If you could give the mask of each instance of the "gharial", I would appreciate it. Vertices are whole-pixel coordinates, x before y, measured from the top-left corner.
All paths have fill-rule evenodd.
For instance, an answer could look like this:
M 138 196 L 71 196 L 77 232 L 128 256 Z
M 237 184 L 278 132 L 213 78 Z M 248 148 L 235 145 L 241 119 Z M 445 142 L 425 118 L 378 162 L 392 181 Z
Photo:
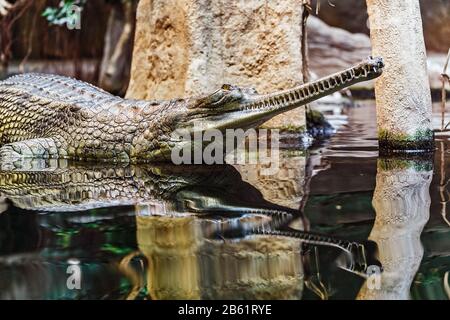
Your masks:
M 56 75 L 30 74 L 17 75 L 0 82 L 0 157 L 5 158 L 21 158 L 33 157 L 134 162 L 145 161 L 170 161 L 171 150 L 184 141 L 175 139 L 173 133 L 178 129 L 186 129 L 193 133 L 197 124 L 201 123 L 202 130 L 209 129 L 246 129 L 260 125 L 276 115 L 309 103 L 356 83 L 376 78 L 381 75 L 384 65 L 382 58 L 370 58 L 348 69 L 313 82 L 270 94 L 259 95 L 254 89 L 225 85 L 214 93 L 205 96 L 165 101 L 150 101 L 123 99 L 112 95 L 87 83 Z

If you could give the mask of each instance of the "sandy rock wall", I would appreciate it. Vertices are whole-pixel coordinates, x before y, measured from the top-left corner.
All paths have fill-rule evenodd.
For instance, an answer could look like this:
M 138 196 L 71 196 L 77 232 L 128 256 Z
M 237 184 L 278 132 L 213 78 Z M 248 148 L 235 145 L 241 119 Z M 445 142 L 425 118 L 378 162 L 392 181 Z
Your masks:
M 127 97 L 143 99 L 166 99 L 211 93 L 225 83 L 255 87 L 261 94 L 294 86 L 303 82 L 302 29 L 303 6 L 301 0 L 245 1 L 171 0 L 141 0 L 138 7 L 137 24 L 131 79 Z M 272 119 L 269 126 L 276 127 L 286 125 L 303 126 L 305 121 L 303 107 Z
M 128 97 L 143 99 L 167 99 L 177 97 L 185 96 L 185 85 L 188 63 L 188 43 L 189 39 L 186 27 L 186 20 L 187 13 L 182 1 L 172 0 L 162 1 L 140 0 L 137 12 L 137 22 L 130 83 L 127 93 Z

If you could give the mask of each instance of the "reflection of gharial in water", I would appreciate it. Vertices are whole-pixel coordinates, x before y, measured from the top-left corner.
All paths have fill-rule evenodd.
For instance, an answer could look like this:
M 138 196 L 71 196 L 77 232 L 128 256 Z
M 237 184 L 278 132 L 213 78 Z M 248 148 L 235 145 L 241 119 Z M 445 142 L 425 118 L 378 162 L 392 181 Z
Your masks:
M 378 279 L 375 275 L 368 280 L 361 290 L 358 297 L 362 299 L 410 299 L 410 288 L 423 256 L 423 248 L 419 238 L 428 219 L 430 210 L 430 198 L 429 189 L 433 174 L 431 160 L 389 159 L 379 159 L 376 187 L 373 199 L 373 205 L 376 211 L 375 223 L 369 238 L 377 243 L 379 247 L 380 259 L 383 265 L 384 271 Z
M 295 210 L 273 204 L 265 200 L 260 191 L 242 180 L 240 173 L 231 166 L 177 166 L 168 164 L 129 166 L 113 165 L 109 166 L 93 164 L 71 163 L 64 160 L 48 160 L 24 159 L 14 163 L 2 162 L 0 172 L 0 194 L 20 209 L 58 212 L 67 211 L 80 211 L 94 208 L 153 203 L 158 209 L 158 214 L 181 213 L 197 213 L 217 211 L 230 212 L 237 210 L 241 212 L 245 210 L 255 213 L 259 210 L 276 213 L 281 210 L 294 212 Z
M 150 264 L 147 272 L 149 293 L 155 298 L 181 297 L 188 298 L 202 297 L 215 298 L 237 295 L 256 298 L 269 297 L 275 298 L 300 297 L 304 280 L 302 264 L 301 243 L 305 244 L 336 247 L 346 253 L 346 270 L 364 270 L 366 264 L 361 256 L 363 246 L 357 243 L 292 229 L 288 225 L 299 215 L 296 210 L 271 203 L 265 200 L 257 189 L 242 180 L 237 170 L 230 166 L 174 166 L 170 165 L 120 166 L 109 167 L 84 164 L 73 164 L 62 161 L 46 161 L 26 160 L 13 165 L 4 163 L 0 175 L 0 193 L 16 207 L 28 210 L 63 212 L 73 212 L 94 208 L 125 205 L 136 205 L 138 242 L 141 250 Z M 129 257 L 121 264 L 125 273 L 131 274 L 126 262 Z
M 10 200 L 16 207 L 29 210 L 56 211 L 77 211 L 95 208 L 122 205 L 132 205 L 146 201 L 159 200 L 162 208 L 169 210 L 177 210 L 171 206 L 180 194 L 192 189 L 193 202 L 176 203 L 180 205 L 192 205 L 195 211 L 195 187 L 201 188 L 211 184 L 224 182 L 222 187 L 232 187 L 225 182 L 231 182 L 238 173 L 228 167 L 224 170 L 218 167 L 209 167 L 205 170 L 198 167 L 156 166 L 109 166 L 90 164 L 82 164 L 68 163 L 63 160 L 55 160 L 41 161 L 25 159 L 12 165 L 3 164 L 3 168 L 0 172 L 0 192 Z M 239 192 L 239 186 L 229 192 Z
M 51 211 L 80 211 L 94 208 L 127 205 L 144 205 L 152 209 L 152 214 L 162 215 L 199 214 L 219 215 L 242 214 L 263 215 L 274 218 L 260 225 L 252 225 L 248 228 L 238 230 L 242 236 L 249 234 L 269 234 L 299 238 L 313 244 L 323 244 L 350 249 L 354 243 L 343 240 L 332 239 L 319 235 L 308 234 L 304 236 L 292 229 L 280 230 L 271 230 L 270 228 L 287 225 L 298 215 L 295 210 L 266 201 L 258 190 L 242 180 L 238 171 L 231 166 L 176 166 L 167 164 L 130 166 L 108 166 L 92 164 L 69 163 L 63 160 L 38 160 L 24 159 L 8 166 L 4 163 L 0 175 L 0 193 L 19 208 L 28 210 Z

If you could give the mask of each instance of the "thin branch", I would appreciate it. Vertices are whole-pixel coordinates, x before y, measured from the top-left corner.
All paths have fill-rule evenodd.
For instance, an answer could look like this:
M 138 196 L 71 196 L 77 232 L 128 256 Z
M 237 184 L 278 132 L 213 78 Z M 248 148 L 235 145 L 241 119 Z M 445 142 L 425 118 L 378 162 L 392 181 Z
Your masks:
M 10 10 L 12 8 L 12 4 L 5 0 L 0 0 L 0 16 L 5 16 L 8 14 L 9 8 Z
M 450 58 L 450 47 L 449 49 L 445 65 L 443 71 L 442 75 L 444 76 L 444 75 L 448 77 L 448 75 L 446 73 L 448 66 Z
M 27 52 L 23 59 L 22 60 L 19 66 L 19 70 L 23 73 L 25 70 L 25 66 L 32 52 L 33 48 L 33 40 L 34 32 L 36 28 L 36 24 L 39 13 L 42 9 L 45 4 L 45 1 L 39 1 L 38 6 L 34 14 L 31 26 L 31 29 L 29 33 L 28 43 Z
M 442 84 L 441 91 L 441 98 L 442 96 L 441 103 L 441 131 L 443 131 L 447 129 L 450 124 L 450 122 L 448 123 L 444 126 L 446 105 L 447 95 L 447 94 L 445 86 L 448 81 L 450 84 L 450 78 L 448 74 L 447 73 L 446 74 L 450 59 L 450 49 L 449 49 L 443 71 L 441 75 Z

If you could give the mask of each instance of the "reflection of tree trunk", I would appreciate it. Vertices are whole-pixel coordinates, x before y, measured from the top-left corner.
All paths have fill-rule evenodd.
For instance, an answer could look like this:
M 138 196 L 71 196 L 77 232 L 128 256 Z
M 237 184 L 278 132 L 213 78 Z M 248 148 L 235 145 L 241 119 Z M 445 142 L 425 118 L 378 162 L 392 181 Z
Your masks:
M 409 160 L 393 160 L 379 159 L 375 193 L 373 197 L 373 205 L 376 211 L 375 223 L 369 238 L 378 243 L 383 272 L 381 276 L 381 288 L 369 289 L 367 282 L 359 293 L 359 299 L 408 299 L 410 287 L 422 259 L 423 253 L 423 248 L 420 241 L 421 232 L 429 217 L 430 201 L 429 189 L 433 174 L 431 161 L 425 160 L 421 161 Z
M 1 63 L 0 64 L 0 80 L 4 79 L 7 75 L 7 67 L 5 66 Z
M 113 6 L 109 17 L 106 35 L 105 36 L 105 45 L 102 63 L 100 68 L 99 85 L 104 89 L 117 94 L 124 94 L 128 85 L 130 74 L 132 48 L 135 25 L 135 18 L 137 1 L 126 1 L 121 4 Z

